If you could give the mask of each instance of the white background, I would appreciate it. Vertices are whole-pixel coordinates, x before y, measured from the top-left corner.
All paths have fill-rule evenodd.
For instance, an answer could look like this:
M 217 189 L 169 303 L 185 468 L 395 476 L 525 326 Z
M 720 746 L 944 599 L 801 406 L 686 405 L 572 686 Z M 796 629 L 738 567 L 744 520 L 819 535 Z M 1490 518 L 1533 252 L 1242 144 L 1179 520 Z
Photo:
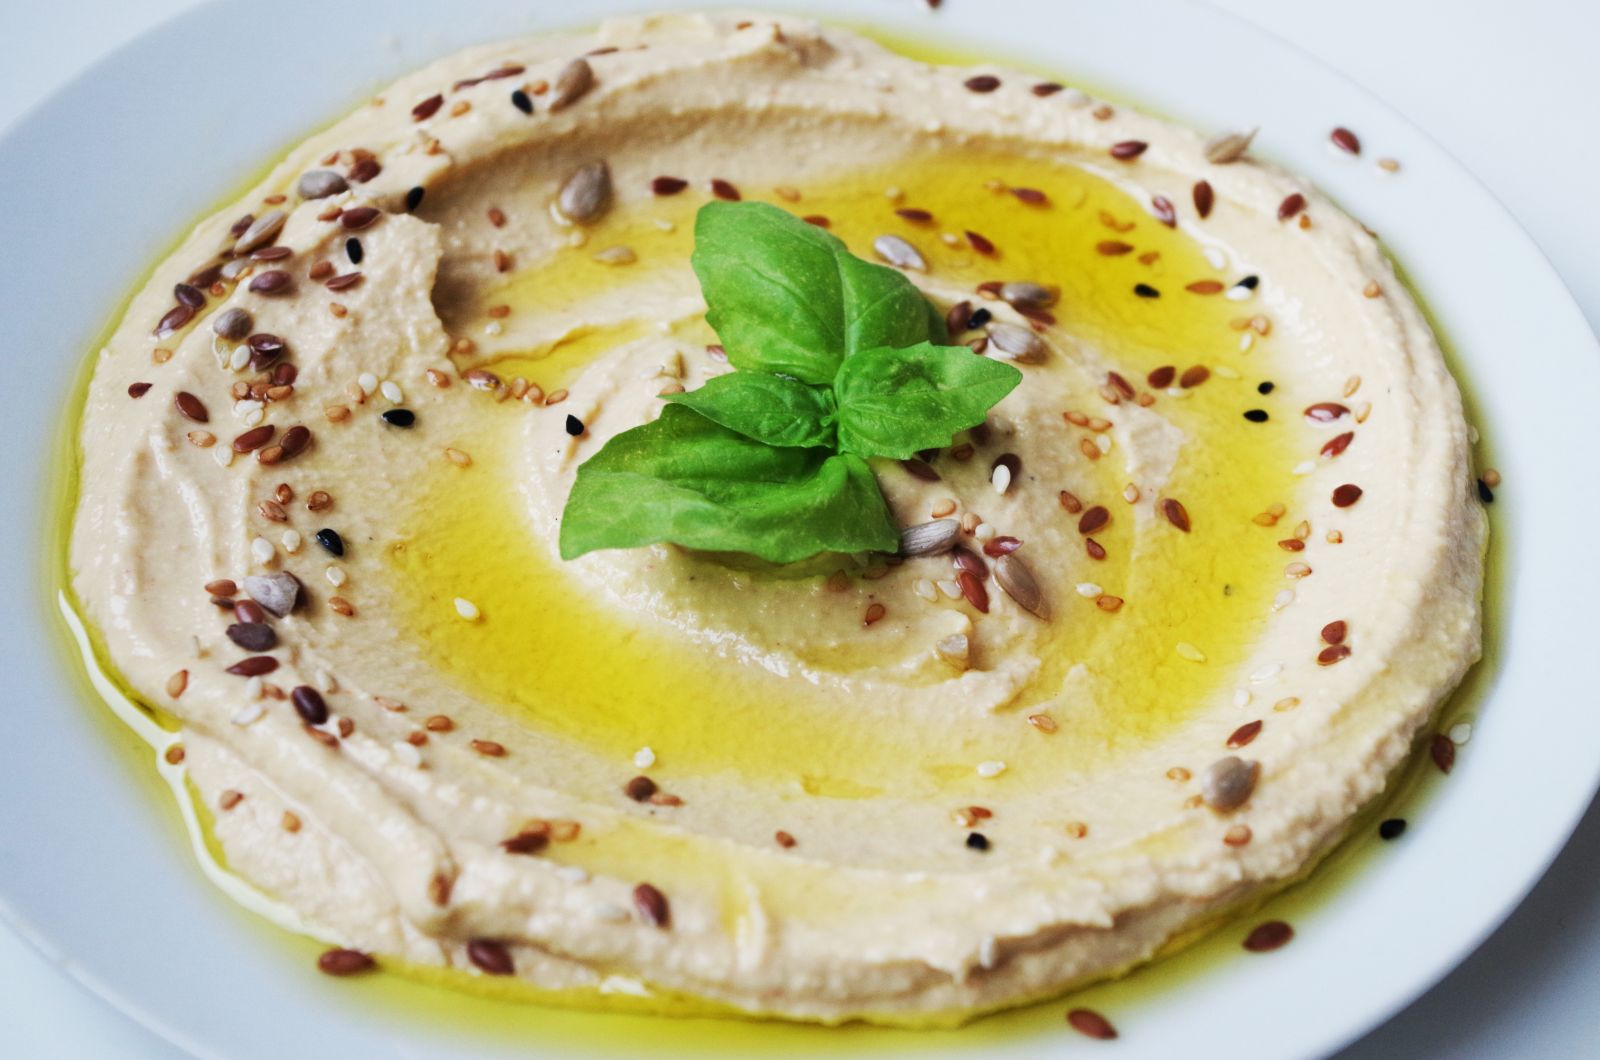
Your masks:
M 1214 0 L 1214 5 L 1253 21 L 1326 61 L 1402 111 L 1474 172 L 1525 226 L 1565 278 L 1592 326 L 1600 327 L 1600 219 L 1594 175 L 1600 172 L 1600 126 L 1593 113 L 1600 96 L 1600 61 L 1593 52 L 1600 12 L 1589 0 L 1317 0 Z M 1348 1051 L 1349 1058 L 1600 1056 L 1600 809 L 1591 809 L 1567 850 L 1523 906 L 1483 948 L 1423 999 Z M 47 4 L 0 0 L 0 130 L 106 52 L 164 19 L 195 6 L 197 0 L 56 0 Z M 179 1054 L 72 985 L 5 930 L 0 929 L 0 1056 L 169 1058 Z M 1541 342 L 1539 320 L 1528 320 L 1528 346 Z M 1135 63 L 1138 42 L 1118 42 Z M 1219 76 L 1226 76 L 1228 55 L 1217 55 Z M 1485 831 L 1485 854 L 1492 857 L 1494 836 Z M 1516 778 L 1506 778 L 1507 797 L 1514 797 Z M 1498 263 L 1484 259 L 1482 268 L 1491 275 Z M 1470 216 L 1441 221 L 1471 225 Z

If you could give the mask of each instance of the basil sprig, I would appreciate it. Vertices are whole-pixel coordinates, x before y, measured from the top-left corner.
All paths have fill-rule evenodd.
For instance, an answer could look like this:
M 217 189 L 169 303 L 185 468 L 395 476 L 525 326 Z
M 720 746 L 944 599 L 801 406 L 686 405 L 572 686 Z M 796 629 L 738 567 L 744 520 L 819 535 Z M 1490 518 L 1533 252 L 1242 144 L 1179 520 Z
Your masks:
M 735 370 L 692 391 L 671 395 L 659 419 L 616 435 L 580 467 L 563 514 L 559 543 L 564 560 L 596 550 L 671 542 L 692 549 L 746 553 L 780 565 L 826 552 L 895 551 L 900 536 L 867 459 L 907 459 L 920 450 L 947 446 L 957 432 L 976 425 L 1022 378 L 1013 366 L 976 355 L 963 346 L 947 346 L 943 319 L 903 273 L 857 258 L 833 235 L 767 203 L 711 202 L 697 213 L 692 263 L 708 307 L 707 317 Z

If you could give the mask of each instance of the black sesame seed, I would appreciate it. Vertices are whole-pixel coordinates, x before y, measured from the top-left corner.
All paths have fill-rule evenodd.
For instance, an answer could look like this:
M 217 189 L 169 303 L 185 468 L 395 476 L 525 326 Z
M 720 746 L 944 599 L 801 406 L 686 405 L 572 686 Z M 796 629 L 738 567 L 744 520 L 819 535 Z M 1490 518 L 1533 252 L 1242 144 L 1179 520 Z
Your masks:
M 359 265 L 363 259 L 364 255 L 364 251 L 361 243 L 359 239 L 355 237 L 350 237 L 346 242 L 345 247 L 348 258 L 353 265 Z
M 987 851 L 989 848 L 989 842 L 986 836 L 979 832 L 972 832 L 967 835 L 965 843 L 968 848 L 978 851 Z
M 579 437 L 584 433 L 585 429 L 583 422 L 574 415 L 568 414 L 565 421 L 565 429 L 568 434 L 573 437 Z
M 345 548 L 341 536 L 334 530 L 329 527 L 316 531 L 315 538 L 316 542 L 333 556 L 342 557 L 345 553 Z
M 1480 501 L 1485 504 L 1493 503 L 1494 499 L 1494 495 L 1492 489 L 1481 478 L 1477 482 L 1477 491 Z
M 1259 277 L 1253 274 L 1246 276 L 1237 282 L 1235 286 L 1253 290 L 1257 288 L 1259 284 Z
M 406 210 L 409 212 L 415 211 L 423 200 L 425 189 L 421 186 L 414 186 L 407 192 L 405 202 Z
M 991 310 L 981 307 L 972 312 L 967 323 L 969 328 L 979 328 L 989 323 L 992 318 Z
M 1257 388 L 1259 394 L 1266 395 L 1272 393 L 1275 388 L 1275 384 L 1270 381 L 1262 381 Z
M 527 92 L 521 89 L 516 89 L 511 94 L 511 101 L 519 110 L 526 114 L 533 114 L 533 103 Z
M 1134 292 L 1137 296 L 1145 298 L 1156 298 L 1160 297 L 1160 291 L 1148 284 L 1140 283 L 1134 286 Z
M 1407 821 L 1401 818 L 1390 818 L 1381 822 L 1378 830 L 1381 838 L 1385 840 L 1393 840 L 1399 837 L 1406 831 Z
M 1264 410 L 1258 409 L 1250 409 L 1243 413 L 1244 418 L 1253 423 L 1262 423 L 1267 421 L 1269 417 L 1268 413 Z
M 416 418 L 415 414 L 412 410 L 401 408 L 395 408 L 384 411 L 380 416 L 384 421 L 392 426 L 404 428 L 409 428 L 414 425 Z

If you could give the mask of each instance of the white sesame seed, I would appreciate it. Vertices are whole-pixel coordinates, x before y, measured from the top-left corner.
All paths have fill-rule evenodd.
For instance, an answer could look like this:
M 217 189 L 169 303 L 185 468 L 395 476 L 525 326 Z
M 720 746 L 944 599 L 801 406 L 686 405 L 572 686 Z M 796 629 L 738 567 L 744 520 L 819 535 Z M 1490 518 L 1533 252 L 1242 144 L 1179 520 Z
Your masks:
M 1288 589 L 1282 589 L 1275 595 L 1272 606 L 1275 611 L 1283 609 L 1293 602 L 1295 598 L 1293 591 Z
M 998 532 L 993 525 L 985 523 L 980 523 L 974 528 L 973 537 L 979 541 L 986 541 L 990 540 L 996 536 Z
M 1235 690 L 1233 698 L 1233 703 L 1235 707 L 1242 708 L 1248 705 L 1251 701 L 1253 697 L 1253 693 L 1247 688 L 1241 687 Z
M 230 466 L 233 461 L 235 455 L 231 445 L 213 447 L 212 451 L 213 457 L 219 466 L 226 467 Z
M 1470 443 L 1475 445 L 1479 443 L 1481 437 L 1478 428 L 1474 425 L 1469 425 L 1468 434 Z
M 297 553 L 302 544 L 302 535 L 297 531 L 291 529 L 284 532 L 281 537 L 281 543 L 285 551 L 291 555 Z
M 1226 290 L 1225 297 L 1230 300 L 1237 301 L 1249 300 L 1254 293 L 1252 288 L 1247 287 L 1240 285 L 1236 285 Z
M 363 372 L 358 376 L 357 383 L 365 396 L 370 396 L 377 387 L 378 383 L 377 377 L 372 372 Z
M 656 756 L 652 749 L 647 745 L 636 751 L 633 757 L 633 763 L 636 768 L 643 769 L 648 769 L 656 763 Z
M 913 591 L 919 597 L 930 602 L 935 602 L 938 598 L 938 592 L 932 580 L 925 578 L 919 578 L 913 582 Z
M 1206 261 L 1215 269 L 1224 269 L 1228 263 L 1227 255 L 1219 248 L 1212 246 L 1204 247 L 1202 253 Z
M 1270 680 L 1274 678 L 1282 671 L 1283 667 L 1281 663 L 1274 663 L 1260 669 L 1250 675 L 1250 680 L 1254 683 L 1262 683 Z
M 946 246 L 954 247 L 960 245 L 960 237 L 951 232 L 942 232 L 939 238 Z
M 661 231 L 669 233 L 676 231 L 676 226 L 674 222 L 660 218 L 656 218 L 655 223 L 656 227 Z
M 1207 657 L 1200 649 L 1188 642 L 1178 642 L 1175 647 L 1177 654 L 1186 660 L 1197 663 L 1204 663 Z
M 1166 394 L 1169 398 L 1184 399 L 1189 397 L 1191 393 L 1190 389 L 1179 386 L 1174 386 L 1167 388 Z
M 1227 365 L 1217 365 L 1212 367 L 1212 373 L 1215 377 L 1231 380 L 1236 380 L 1242 378 L 1239 372 Z
M 234 725 L 241 726 L 247 726 L 260 719 L 265 713 L 264 705 L 257 701 L 243 706 L 232 715 L 231 720 Z
M 1293 469 L 1293 474 L 1301 476 L 1310 474 L 1315 470 L 1316 466 L 1314 461 L 1307 460 L 1299 464 Z
M 993 778 L 1006 770 L 1006 763 L 996 760 L 990 760 L 979 763 L 975 768 L 978 775 L 985 778 Z
M 386 400 L 397 405 L 402 403 L 404 398 L 403 392 L 400 386 L 392 380 L 385 380 L 380 383 L 380 391 Z
M 256 537 L 251 541 L 250 548 L 252 558 L 258 565 L 265 565 L 271 563 L 276 554 L 276 550 L 270 541 L 262 537 Z
M 1254 334 L 1250 332 L 1244 332 L 1240 337 L 1238 347 L 1241 352 L 1249 351 L 1253 347 L 1255 338 Z
M 392 749 L 396 758 L 403 764 L 416 769 L 422 765 L 422 756 L 420 750 L 414 745 L 407 741 L 398 741 L 392 744 Z
M 253 412 L 259 411 L 264 408 L 264 403 L 260 401 L 246 398 L 236 401 L 233 406 L 233 410 L 235 414 L 242 417 L 246 417 Z
M 1123 499 L 1130 504 L 1136 503 L 1140 498 L 1140 490 L 1135 484 L 1127 483 L 1122 492 Z
M 335 565 L 329 565 L 325 571 L 325 576 L 328 582 L 336 588 L 344 585 L 347 580 L 347 574 L 343 569 Z
M 243 417 L 243 422 L 246 427 L 254 427 L 259 425 L 264 419 L 265 414 L 263 409 L 257 408 L 246 413 Z
M 619 923 L 627 921 L 629 917 L 627 910 L 617 904 L 608 902 L 603 902 L 595 905 L 591 911 L 595 919 L 607 922 Z
M 262 697 L 264 689 L 264 680 L 258 675 L 248 679 L 245 686 L 245 697 L 249 700 L 258 700 Z
M 1473 729 L 1471 723 L 1463 721 L 1455 724 L 1450 727 L 1447 734 L 1450 740 L 1458 746 L 1467 744 L 1471 737 Z
M 997 464 L 992 473 L 991 484 L 996 493 L 1003 494 L 1007 492 L 1011 483 L 1011 470 L 1007 464 Z
M 1078 595 L 1087 599 L 1094 599 L 1099 597 L 1104 592 L 1100 585 L 1090 582 L 1083 582 L 1076 585 L 1075 590 Z
M 454 607 L 459 616 L 468 621 L 474 621 L 478 619 L 481 613 L 475 604 L 464 598 L 456 597 L 454 601 Z
M 941 579 L 936 584 L 940 592 L 948 598 L 953 599 L 959 598 L 962 595 L 960 586 L 957 581 L 950 579 Z
M 228 366 L 234 372 L 240 371 L 249 364 L 250 356 L 250 351 L 248 347 L 242 344 L 235 348 L 229 357 Z
M 328 670 L 319 670 L 316 675 L 316 680 L 319 687 L 326 693 L 332 693 L 338 691 L 339 687 L 337 680 Z

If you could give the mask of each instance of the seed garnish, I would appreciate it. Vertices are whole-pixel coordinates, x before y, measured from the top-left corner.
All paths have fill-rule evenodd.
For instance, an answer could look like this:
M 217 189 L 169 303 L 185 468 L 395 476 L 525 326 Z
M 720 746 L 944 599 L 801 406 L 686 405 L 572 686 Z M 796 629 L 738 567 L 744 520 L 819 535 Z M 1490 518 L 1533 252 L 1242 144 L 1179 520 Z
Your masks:
M 372 970 L 376 967 L 376 961 L 370 955 L 358 950 L 346 948 L 335 948 L 325 951 L 319 955 L 317 963 L 318 969 L 325 974 L 337 977 L 351 976 Z
M 1333 144 L 1342 150 L 1352 155 L 1360 155 L 1361 147 L 1358 137 L 1348 129 L 1343 127 L 1336 127 L 1331 132 L 1330 139 Z
M 500 942 L 488 939 L 472 939 L 467 946 L 467 955 L 472 964 L 487 974 L 501 976 L 514 974 L 515 968 L 513 959 L 508 949 Z
M 1280 948 L 1291 940 L 1294 934 L 1292 927 L 1285 922 L 1276 920 L 1262 923 L 1252 930 L 1243 941 L 1243 948 L 1251 952 L 1268 952 Z
M 1118 1033 L 1113 1025 L 1103 1016 L 1092 1010 L 1084 1008 L 1077 1008 L 1068 1012 L 1066 1018 L 1069 1025 L 1075 1030 L 1088 1037 L 1101 1040 L 1112 1040 L 1118 1038 Z
M 633 897 L 635 908 L 643 920 L 652 926 L 664 928 L 670 925 L 670 906 L 662 892 L 649 883 L 640 883 L 634 888 Z
M 1109 151 L 1111 157 L 1123 161 L 1130 161 L 1137 158 L 1145 152 L 1149 146 L 1147 142 L 1135 140 L 1120 141 L 1112 145 Z

